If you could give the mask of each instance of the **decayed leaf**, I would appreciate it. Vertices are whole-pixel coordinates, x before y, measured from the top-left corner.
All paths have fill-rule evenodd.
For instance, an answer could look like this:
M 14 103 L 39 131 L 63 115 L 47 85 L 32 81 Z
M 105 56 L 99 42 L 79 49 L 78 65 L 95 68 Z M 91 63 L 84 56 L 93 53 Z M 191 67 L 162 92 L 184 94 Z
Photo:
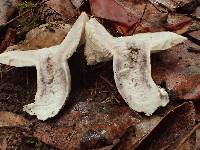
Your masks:
M 90 4 L 92 13 L 94 16 L 106 19 L 123 24 L 124 25 L 130 27 L 134 25 L 139 22 L 144 10 L 144 2 L 143 0 L 139 1 L 129 1 L 111 0 L 90 0 Z
M 134 110 L 139 112 L 143 112 L 147 115 L 151 115 L 157 108 L 161 106 L 165 106 L 169 101 L 167 92 L 162 88 L 158 87 L 154 82 L 151 77 L 150 52 L 154 52 L 167 49 L 186 40 L 186 38 L 171 32 L 165 32 L 149 33 L 139 34 L 132 36 L 115 38 L 110 35 L 106 30 L 99 22 L 94 19 L 90 19 L 86 24 L 86 40 L 85 53 L 88 64 L 93 64 L 111 59 L 113 54 L 113 67 L 115 82 L 118 90 L 121 95 L 128 105 Z
M 175 10 L 177 6 L 175 2 L 171 0 L 149 0 L 154 4 L 158 4 L 162 6 L 163 6 L 171 11 L 175 11 Z
M 30 136 L 30 131 L 25 128 L 9 127 L 1 127 L 0 130 L 0 149 L 3 150 L 13 149 L 13 147 L 17 148 L 15 147 L 22 141 L 24 137 L 26 137 Z
M 184 144 L 184 146 L 188 145 L 191 150 L 195 150 L 195 140 L 192 136 L 191 132 L 195 126 L 195 112 L 194 107 L 192 103 L 184 103 L 172 111 L 164 118 L 162 120 L 157 126 L 139 145 L 136 149 L 140 150 L 153 149 L 178 149 L 182 147 Z M 186 145 L 185 142 L 188 141 Z
M 119 141 L 118 139 L 122 136 L 127 128 L 131 126 L 136 129 L 134 143 L 135 143 L 144 136 L 150 133 L 151 130 L 158 124 L 162 117 L 156 115 L 152 117 L 148 118 L 143 118 L 138 114 L 133 112 L 125 105 L 121 105 L 106 104 L 99 102 L 89 102 L 79 102 L 74 105 L 70 112 L 66 111 L 64 113 L 62 116 L 50 123 L 47 122 L 38 124 L 35 131 L 35 137 L 36 137 L 45 143 L 53 145 L 61 149 L 96 149 L 115 144 Z M 79 94 L 79 92 L 76 93 Z M 87 99 L 87 97 L 84 98 Z
M 194 12 L 193 11 L 192 16 L 197 17 L 195 18 L 200 19 L 200 6 L 198 6 Z
M 74 18 L 78 15 L 78 11 L 74 8 L 70 0 L 48 0 L 46 3 L 48 7 L 49 7 L 54 10 L 61 15 L 62 18 L 69 20 L 74 20 Z
M 0 114 L 0 127 L 11 126 L 21 126 L 28 125 L 28 120 L 27 120 L 21 116 L 11 113 L 12 112 L 1 111 Z
M 166 22 L 165 26 L 167 29 L 167 30 L 175 32 L 178 34 L 182 34 L 186 32 L 190 29 L 190 27 L 192 24 L 192 19 L 189 17 L 184 15 L 176 14 L 169 14 L 167 20 L 167 24 Z
M 0 52 L 2 52 L 9 46 L 13 44 L 14 44 L 16 36 L 16 30 L 14 29 L 8 29 L 5 34 L 4 37 L 1 38 L 4 40 L 1 41 L 0 48 Z
M 63 40 L 69 31 L 70 31 L 71 27 L 69 24 L 64 24 L 61 22 L 49 22 L 49 23 L 41 25 L 38 27 L 34 29 L 33 29 L 27 33 L 26 38 L 23 42 L 17 45 L 12 46 L 8 47 L 6 51 L 16 50 L 18 49 L 23 50 L 27 50 L 27 49 L 31 50 L 38 49 L 51 46 L 60 44 Z
M 200 149 L 200 126 L 196 131 L 196 149 Z
M 196 100 L 200 99 L 200 69 L 199 71 L 200 65 L 200 53 L 192 52 L 189 51 L 189 48 L 197 49 L 197 51 L 200 47 L 190 41 L 186 41 L 186 42 L 182 44 L 172 48 L 170 50 L 164 51 L 160 53 L 152 55 L 152 63 L 151 61 L 152 67 L 152 76 L 154 80 L 157 84 L 166 83 L 166 87 L 169 91 L 169 92 L 172 97 L 186 100 L 190 99 L 191 100 Z
M 185 13 L 189 13 L 190 12 L 196 8 L 199 2 L 197 1 L 199 0 L 151 0 L 152 3 L 161 5 L 162 6 L 166 8 L 171 11 L 180 11 Z
M 196 31 L 194 31 L 189 33 L 189 37 L 190 36 L 194 39 L 192 40 L 196 40 L 196 43 L 200 43 L 200 30 Z
M 136 147 L 137 143 L 143 139 L 146 136 L 158 125 L 162 118 L 163 117 L 155 116 L 154 117 L 147 119 L 146 119 L 143 121 L 142 121 L 135 126 L 132 126 L 128 128 L 120 139 L 120 142 L 119 142 L 115 145 L 113 149 L 116 150 L 129 150 L 134 148 L 132 147 Z
M 85 1 L 88 1 L 86 0 L 71 0 L 72 3 L 77 9 L 81 7 Z
M 146 9 L 145 10 L 141 21 L 139 25 L 134 30 L 135 33 L 141 33 L 150 32 L 154 32 L 165 31 L 164 25 L 166 22 L 168 14 L 166 12 L 160 11 L 152 4 L 151 3 L 147 3 L 146 5 Z
M 34 103 L 24 106 L 24 111 L 28 112 L 31 115 L 35 115 L 41 120 L 45 120 L 56 115 L 60 110 L 64 104 L 67 97 L 68 97 L 71 87 L 71 82 L 70 73 L 67 61 L 68 58 L 72 56 L 80 42 L 84 29 L 85 24 L 88 19 L 86 13 L 82 13 L 73 26 L 61 44 L 47 48 L 33 50 L 19 51 L 20 50 L 14 51 L 10 51 L 0 54 L 0 62 L 5 64 L 18 67 L 31 66 L 35 66 L 37 70 L 37 90 Z
M 16 9 L 17 3 L 21 0 L 1 0 L 0 3 L 0 25 L 4 24 L 8 21 L 9 17 L 13 14 Z

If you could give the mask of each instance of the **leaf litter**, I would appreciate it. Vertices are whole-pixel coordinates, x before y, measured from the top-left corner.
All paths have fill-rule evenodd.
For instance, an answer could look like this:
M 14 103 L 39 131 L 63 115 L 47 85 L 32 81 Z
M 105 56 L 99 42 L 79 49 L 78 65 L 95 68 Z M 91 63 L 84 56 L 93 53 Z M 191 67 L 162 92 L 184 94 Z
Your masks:
M 172 31 L 180 34 L 184 34 L 189 40 L 184 43 L 169 49 L 169 50 L 153 54 L 151 58 L 152 64 L 152 75 L 153 79 L 157 84 L 166 89 L 170 97 L 170 102 L 167 106 L 156 111 L 151 118 L 143 116 L 143 114 L 134 112 L 126 105 L 115 87 L 113 75 L 111 62 L 101 64 L 94 66 L 87 66 L 83 54 L 83 47 L 78 49 L 74 56 L 69 59 L 69 64 L 72 77 L 72 90 L 68 102 L 57 116 L 44 122 L 39 121 L 34 117 L 28 115 L 22 111 L 22 106 L 33 102 L 36 89 L 36 70 L 33 68 L 10 68 L 1 64 L 0 105 L 2 113 L 4 124 L 0 129 L 1 148 L 8 149 L 12 147 L 25 149 L 31 147 L 43 149 L 126 149 L 134 148 L 139 149 L 153 149 L 157 148 L 170 149 L 199 149 L 199 103 L 199 59 L 199 32 L 198 7 L 199 1 L 195 0 L 187 1 L 173 1 L 170 6 L 162 1 L 153 2 L 124 0 L 126 1 L 113 1 L 109 3 L 117 3 L 117 9 L 112 9 L 116 17 L 123 11 L 132 13 L 137 16 L 135 23 L 128 26 L 112 16 L 95 16 L 101 23 L 106 24 L 107 29 L 114 35 L 131 35 L 135 33 L 145 32 L 166 31 Z M 43 23 L 47 23 L 51 32 L 51 21 L 60 21 L 73 24 L 79 11 L 78 9 L 71 11 L 73 8 L 69 1 L 58 1 L 66 4 L 61 7 L 45 4 L 39 5 L 35 8 L 41 22 L 31 25 L 30 28 L 22 28 L 15 23 L 23 22 L 19 17 L 15 19 L 17 13 L 7 20 L 12 22 L 0 31 L 3 35 L 0 40 L 5 42 L 2 51 L 11 45 L 19 44 L 20 40 L 24 39 L 27 32 Z M 101 11 L 101 7 L 95 6 L 98 11 L 93 9 L 90 13 L 88 6 L 94 7 L 91 0 L 89 5 L 86 1 L 80 11 L 85 10 L 91 15 Z M 17 29 L 16 36 L 12 33 L 6 37 L 5 34 L 8 29 Z M 27 13 L 23 19 L 30 17 L 31 13 Z M 23 124 L 21 120 L 26 120 L 29 124 Z M 81 0 L 77 6 L 77 8 L 80 8 Z M 74 12 L 76 15 L 70 13 L 66 14 L 68 12 Z M 183 14 L 186 9 L 187 15 Z M 32 12 L 34 10 L 28 10 L 28 12 Z

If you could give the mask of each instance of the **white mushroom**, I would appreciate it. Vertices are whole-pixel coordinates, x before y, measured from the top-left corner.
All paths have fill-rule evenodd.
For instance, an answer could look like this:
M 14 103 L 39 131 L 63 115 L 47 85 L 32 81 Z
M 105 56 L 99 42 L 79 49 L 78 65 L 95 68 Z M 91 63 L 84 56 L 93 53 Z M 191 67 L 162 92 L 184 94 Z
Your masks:
M 169 101 L 168 93 L 164 89 L 157 86 L 153 80 L 151 75 L 150 52 L 155 52 L 167 49 L 186 40 L 186 38 L 171 32 L 165 32 L 149 33 L 137 34 L 132 36 L 122 37 L 114 37 L 106 31 L 106 30 L 98 21 L 94 19 L 90 19 L 86 24 L 86 39 L 85 54 L 88 64 L 94 64 L 112 59 L 113 55 L 113 65 L 114 77 L 117 88 L 119 92 L 128 105 L 134 110 L 138 112 L 143 112 L 147 115 L 151 115 L 158 107 L 162 106 L 166 106 Z
M 47 48 L 37 49 L 38 50 L 16 51 L 10 51 L 0 54 L 0 63 L 18 67 L 31 66 L 35 66 L 37 71 L 37 90 L 35 98 L 35 102 L 24 106 L 23 110 L 27 112 L 31 115 L 36 115 L 39 120 L 45 120 L 56 115 L 62 107 L 64 105 L 65 101 L 69 94 L 71 87 L 71 82 L 70 71 L 68 66 L 67 59 L 72 56 L 76 49 L 79 44 L 84 32 L 85 23 L 88 21 L 88 17 L 86 13 L 82 13 L 77 20 L 61 44 Z

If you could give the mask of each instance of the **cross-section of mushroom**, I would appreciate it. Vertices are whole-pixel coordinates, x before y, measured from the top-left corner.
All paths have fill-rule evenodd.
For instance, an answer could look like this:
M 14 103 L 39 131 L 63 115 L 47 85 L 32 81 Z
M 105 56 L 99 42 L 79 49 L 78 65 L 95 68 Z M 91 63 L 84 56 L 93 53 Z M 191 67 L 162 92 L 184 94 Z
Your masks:
M 24 106 L 24 111 L 28 112 L 31 115 L 36 115 L 39 120 L 45 120 L 56 115 L 62 107 L 64 105 L 65 101 L 69 94 L 71 87 L 71 82 L 70 71 L 68 66 L 67 59 L 72 56 L 80 42 L 81 39 L 84 34 L 84 30 L 85 24 L 88 20 L 87 14 L 82 13 L 77 20 L 68 33 L 64 40 L 58 45 L 53 46 L 48 48 L 44 48 L 35 50 L 19 51 L 21 50 L 14 51 L 10 51 L 0 54 L 0 63 L 18 67 L 31 66 L 35 66 L 37 71 L 37 90 L 35 98 L 35 102 Z
M 119 92 L 128 105 L 134 110 L 139 112 L 143 112 L 147 115 L 151 115 L 158 107 L 162 106 L 166 106 L 169 101 L 168 93 L 164 89 L 157 86 L 153 80 L 151 75 L 150 53 L 159 51 L 167 49 L 186 40 L 186 38 L 171 32 L 165 32 L 149 33 L 137 34 L 132 36 L 122 37 L 114 37 L 110 34 L 106 30 L 98 21 L 94 19 L 90 19 L 86 24 L 86 39 L 85 54 L 88 64 L 94 64 L 112 59 L 113 57 L 113 65 L 114 77 L 117 88 Z

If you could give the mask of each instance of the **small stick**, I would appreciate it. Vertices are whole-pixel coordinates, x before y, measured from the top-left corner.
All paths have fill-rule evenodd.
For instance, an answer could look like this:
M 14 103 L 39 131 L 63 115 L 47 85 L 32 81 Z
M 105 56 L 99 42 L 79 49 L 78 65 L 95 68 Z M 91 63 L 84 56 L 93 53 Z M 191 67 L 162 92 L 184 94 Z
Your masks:
M 115 87 L 109 80 L 104 77 L 100 75 L 100 78 L 103 80 L 109 85 L 113 88 Z
M 187 141 L 189 137 L 200 127 L 200 123 L 196 125 L 186 136 L 186 137 L 181 140 L 179 144 L 176 148 L 176 150 L 180 149 L 182 145 L 186 142 L 186 139 Z
M 200 48 L 190 47 L 187 49 L 189 52 L 197 53 L 200 53 Z

